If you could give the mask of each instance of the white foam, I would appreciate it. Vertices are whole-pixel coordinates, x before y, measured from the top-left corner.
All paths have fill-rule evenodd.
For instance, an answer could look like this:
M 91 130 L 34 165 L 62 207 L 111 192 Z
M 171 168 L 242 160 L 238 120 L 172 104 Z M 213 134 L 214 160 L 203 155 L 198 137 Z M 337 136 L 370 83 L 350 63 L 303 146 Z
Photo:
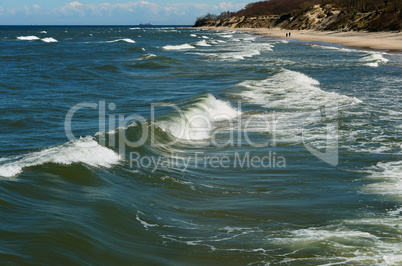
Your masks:
M 136 60 L 148 60 L 153 58 L 157 56 L 154 54 L 146 54 L 144 55 L 143 55 L 139 58 Z
M 370 52 L 364 57 L 360 59 L 361 62 L 365 62 L 365 65 L 368 66 L 373 67 L 377 67 L 381 64 L 384 64 L 390 61 L 382 56 L 386 53 L 376 52 Z
M 368 226 L 382 228 L 389 225 L 383 221 L 391 221 L 390 225 L 395 224 L 396 228 L 388 227 L 400 232 L 398 224 L 400 222 L 394 218 L 383 217 L 385 218 L 348 220 L 342 221 L 342 226 L 334 225 L 316 228 L 314 227 L 303 229 L 290 231 L 288 235 L 276 238 L 272 241 L 276 244 L 285 246 L 296 252 L 301 251 L 306 248 L 321 248 L 325 246 L 327 253 L 315 259 L 320 262 L 320 265 L 341 265 L 345 264 L 370 265 L 400 265 L 402 258 L 400 251 L 402 247 L 401 243 L 398 238 L 386 237 L 382 237 L 375 235 L 376 231 L 372 232 L 363 230 Z M 282 262 L 286 263 L 293 262 L 303 262 L 303 258 L 285 258 Z M 364 229 L 356 229 L 357 226 Z M 332 264 L 327 262 L 332 260 Z
M 135 28 L 128 28 L 131 30 L 138 30 L 142 28 L 137 27 L 133 27 Z
M 130 43 L 137 43 L 133 40 L 128 38 L 123 38 L 125 39 L 119 39 L 111 41 L 105 41 L 108 43 L 121 42 L 119 41 Z
M 208 94 L 199 98 L 193 103 L 183 107 L 181 115 L 176 115 L 157 122 L 156 125 L 163 130 L 170 133 L 172 135 L 177 138 L 189 140 L 202 140 L 210 138 L 215 127 L 214 122 L 228 120 L 230 121 L 238 116 L 241 111 L 234 108 L 227 102 L 216 99 L 212 94 Z
M 138 211 L 136 216 L 136 220 L 140 222 L 143 226 L 144 228 L 148 230 L 149 227 L 159 227 L 159 225 L 157 224 L 152 224 L 148 223 L 141 219 L 140 220 L 139 214 L 145 215 L 142 212 Z
M 204 46 L 204 47 L 208 46 L 212 46 L 205 41 L 207 40 L 203 40 L 201 41 L 200 41 L 196 43 L 195 44 L 195 45 L 200 46 Z
M 221 37 L 226 38 L 231 38 L 234 36 L 231 34 L 224 34 L 226 35 L 222 35 Z
M 43 38 L 42 41 L 49 43 L 58 42 L 57 40 L 51 37 L 47 38 Z
M 48 31 L 42 31 L 39 33 L 44 34 L 48 33 L 46 32 Z
M 202 36 L 203 39 L 208 39 L 210 38 L 206 36 Z
M 21 36 L 16 38 L 19 40 L 27 40 L 25 41 L 39 40 L 40 38 L 36 36 Z
M 253 57 L 261 54 L 260 51 L 256 50 L 242 50 L 244 51 L 232 52 L 216 53 L 212 54 L 208 54 L 206 55 L 214 58 L 218 58 L 216 59 L 224 61 L 241 60 L 245 60 L 244 59 Z
M 357 50 L 351 49 L 343 48 L 332 46 L 322 45 L 312 44 L 311 47 L 320 49 L 335 50 L 345 52 L 358 52 Z
M 165 50 L 181 50 L 194 49 L 195 47 L 189 44 L 182 44 L 180 45 L 171 45 L 163 46 L 162 48 Z
M 19 174 L 23 171 L 24 168 L 28 167 L 41 165 L 47 163 L 52 163 L 68 165 L 75 163 L 83 163 L 95 167 L 110 167 L 116 164 L 121 160 L 121 156 L 112 150 L 100 145 L 91 137 L 86 137 L 57 146 L 48 148 L 37 152 L 30 153 L 16 159 L 9 158 L 7 163 L 0 165 L 0 176 L 10 178 Z
M 191 37 L 197 37 L 197 35 L 195 34 L 190 34 Z
M 264 80 L 251 80 L 242 82 L 239 85 L 247 89 L 239 94 L 251 102 L 266 107 L 284 109 L 316 109 L 323 105 L 332 106 L 332 102 L 339 102 L 340 105 L 345 105 L 361 103 L 359 99 L 338 94 L 334 92 L 327 92 L 322 90 L 318 87 L 320 83 L 316 80 L 306 75 L 299 72 L 282 69 L 280 72 Z
M 363 188 L 363 192 L 385 195 L 391 197 L 395 200 L 402 201 L 402 161 L 396 161 L 392 162 L 380 162 L 376 165 L 367 170 L 370 174 L 369 178 L 376 180 L 381 180 L 381 182 L 365 185 Z

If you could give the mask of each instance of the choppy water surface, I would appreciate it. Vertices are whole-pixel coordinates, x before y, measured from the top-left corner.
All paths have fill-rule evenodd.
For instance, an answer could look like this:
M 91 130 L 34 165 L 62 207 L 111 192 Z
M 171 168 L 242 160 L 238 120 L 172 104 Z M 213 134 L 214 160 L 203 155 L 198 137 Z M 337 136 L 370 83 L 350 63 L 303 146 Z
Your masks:
M 0 259 L 2 263 L 157 264 L 267 265 L 280 263 L 317 265 L 366 264 L 400 265 L 402 261 L 402 122 L 402 58 L 400 54 L 359 50 L 333 45 L 272 39 L 239 32 L 223 31 L 203 31 L 178 27 L 139 28 L 110 26 L 106 27 L 0 27 L 0 119 L 1 123 L 0 144 Z M 144 139 L 140 146 L 119 144 L 138 141 Z M 66 136 L 65 125 L 71 125 L 71 134 Z

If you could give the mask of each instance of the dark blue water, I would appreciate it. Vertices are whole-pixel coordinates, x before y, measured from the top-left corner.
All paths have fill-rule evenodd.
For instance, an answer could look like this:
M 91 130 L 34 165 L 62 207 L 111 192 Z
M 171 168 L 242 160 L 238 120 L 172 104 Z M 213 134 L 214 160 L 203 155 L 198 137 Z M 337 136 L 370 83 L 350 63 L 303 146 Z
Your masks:
M 350 264 L 361 265 L 372 264 L 397 265 L 401 263 L 402 119 L 402 58 L 400 54 L 351 49 L 342 46 L 265 38 L 242 32 L 222 31 L 204 31 L 180 27 L 154 27 L 140 28 L 111 26 L 107 27 L 0 27 L 0 122 L 0 262 L 15 264 L 157 264 L 187 265 L 214 264 L 264 265 L 280 263 L 318 265 Z

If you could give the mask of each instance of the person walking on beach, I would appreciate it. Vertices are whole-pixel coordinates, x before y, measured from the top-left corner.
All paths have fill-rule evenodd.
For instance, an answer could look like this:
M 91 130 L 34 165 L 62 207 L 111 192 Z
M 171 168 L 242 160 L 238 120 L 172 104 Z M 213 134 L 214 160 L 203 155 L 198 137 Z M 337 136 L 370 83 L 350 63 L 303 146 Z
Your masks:
M 290 31 L 288 34 L 289 38 L 291 35 Z
M 286 33 L 286 39 L 288 37 L 288 33 Z

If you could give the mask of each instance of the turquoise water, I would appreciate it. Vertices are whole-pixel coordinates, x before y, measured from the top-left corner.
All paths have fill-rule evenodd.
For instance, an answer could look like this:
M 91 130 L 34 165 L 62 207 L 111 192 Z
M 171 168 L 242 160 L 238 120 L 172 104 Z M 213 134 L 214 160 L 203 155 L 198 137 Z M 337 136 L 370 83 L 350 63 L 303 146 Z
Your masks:
M 355 49 L 322 43 L 309 43 L 256 36 L 248 33 L 229 31 L 204 31 L 180 27 L 156 27 L 144 28 L 111 26 L 107 27 L 0 27 L 0 60 L 1 130 L 0 137 L 0 259 L 2 263 L 73 264 L 202 265 L 247 265 L 304 264 L 308 265 L 367 264 L 398 265 L 402 264 L 402 197 L 402 109 L 402 58 L 400 54 Z

